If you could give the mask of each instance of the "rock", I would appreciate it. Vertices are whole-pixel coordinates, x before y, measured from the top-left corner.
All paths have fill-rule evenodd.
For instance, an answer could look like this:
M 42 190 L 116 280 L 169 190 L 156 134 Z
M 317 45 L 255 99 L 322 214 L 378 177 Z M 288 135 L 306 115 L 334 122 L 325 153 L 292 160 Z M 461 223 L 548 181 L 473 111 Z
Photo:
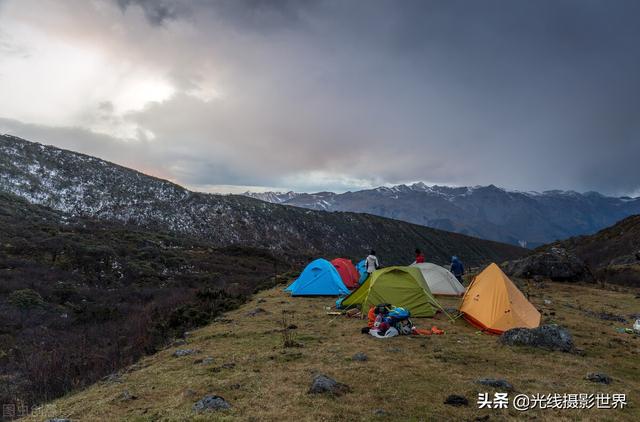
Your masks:
M 468 401 L 464 396 L 456 395 L 450 395 L 445 399 L 444 404 L 455 406 L 466 406 L 468 405 Z
M 622 316 L 607 312 L 584 311 L 585 314 L 589 316 L 603 320 L 619 322 L 624 323 L 626 322 L 626 318 Z
M 214 395 L 209 395 L 196 402 L 193 406 L 193 410 L 198 413 L 206 411 L 216 411 L 220 410 L 229 409 L 231 406 L 225 399 L 220 396 Z
M 556 325 L 543 325 L 533 329 L 521 328 L 517 328 L 505 331 L 500 337 L 499 341 L 504 344 L 512 346 L 517 345 L 527 346 L 541 348 L 549 350 L 557 350 L 565 352 L 570 352 L 574 351 L 574 346 L 572 337 L 569 331 Z
M 186 340 L 182 339 L 178 339 L 174 341 L 173 340 L 172 346 L 181 346 L 186 344 L 187 343 Z
M 368 360 L 368 356 L 365 354 L 367 353 L 359 352 L 352 356 L 352 360 L 355 361 L 366 361 Z
M 182 357 L 195 354 L 199 352 L 198 351 L 194 349 L 177 349 L 173 354 L 174 357 Z
M 121 375 L 118 373 L 113 373 L 103 378 L 102 381 L 108 383 L 120 383 L 122 382 Z
M 225 363 L 218 367 L 215 367 L 210 370 L 213 372 L 221 372 L 223 368 L 224 369 L 232 369 L 236 367 L 235 363 L 229 362 L 227 363 Z
M 511 276 L 530 279 L 536 276 L 544 277 L 556 281 L 568 281 L 591 280 L 592 276 L 590 271 L 586 264 L 575 255 L 561 248 L 551 248 L 550 250 L 534 254 L 518 260 L 510 261 L 504 266 L 504 272 Z
M 603 373 L 590 373 L 584 378 L 592 382 L 597 383 L 609 384 L 613 381 L 612 380 L 609 376 Z
M 245 316 L 254 317 L 260 314 L 269 314 L 269 312 L 262 308 L 259 307 L 251 311 L 249 311 Z
M 502 389 L 508 391 L 513 391 L 513 386 L 507 381 L 503 379 L 482 378 L 477 380 L 476 379 L 476 383 L 483 385 L 490 386 L 498 389 Z
M 210 357 L 206 357 L 201 359 L 196 359 L 194 362 L 194 364 L 210 365 L 210 364 L 214 363 L 214 358 Z
M 233 319 L 230 319 L 222 317 L 217 317 L 212 321 L 214 322 L 222 324 L 228 324 L 233 322 Z
M 323 374 L 319 374 L 314 377 L 311 386 L 308 391 L 309 394 L 327 394 L 335 396 L 340 396 L 344 394 L 352 391 L 348 385 L 340 383 L 333 379 Z
M 291 324 L 287 326 L 287 329 L 290 330 L 294 330 L 298 328 L 298 326 L 294 324 Z
M 383 409 L 377 409 L 373 412 L 374 414 L 374 416 L 379 416 L 377 417 L 386 416 L 387 414 L 387 412 Z
M 127 390 L 126 390 L 122 392 L 119 397 L 121 401 L 125 401 L 136 400 L 137 398 L 138 397 L 132 394 Z

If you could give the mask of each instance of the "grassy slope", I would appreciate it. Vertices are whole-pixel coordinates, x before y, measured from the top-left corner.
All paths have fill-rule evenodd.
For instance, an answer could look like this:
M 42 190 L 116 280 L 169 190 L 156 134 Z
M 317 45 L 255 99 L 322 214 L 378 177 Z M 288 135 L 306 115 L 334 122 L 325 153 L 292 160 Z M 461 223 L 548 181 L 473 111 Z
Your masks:
M 638 311 L 637 290 L 600 290 L 587 285 L 551 284 L 544 288 L 523 287 L 531 294 L 531 301 L 545 313 L 544 320 L 565 325 L 572 331 L 578 347 L 586 351 L 586 356 L 521 348 L 511 348 L 499 345 L 496 337 L 480 334 L 462 320 L 451 323 L 441 316 L 434 319 L 415 319 L 416 325 L 428 328 L 432 323 L 448 331 L 444 336 L 379 340 L 360 334 L 363 320 L 326 316 L 324 307 L 333 303 L 331 298 L 290 298 L 278 288 L 261 292 L 247 305 L 226 315 L 231 321 L 217 323 L 193 332 L 184 348 L 198 348 L 199 355 L 180 358 L 171 357 L 174 347 L 144 359 L 122 375 L 121 382 L 101 382 L 85 390 L 53 402 L 55 416 L 68 416 L 75 420 L 283 420 L 471 420 L 476 416 L 490 415 L 491 421 L 515 418 L 544 420 L 640 420 L 640 365 L 638 361 L 640 338 L 614 331 L 622 324 L 585 316 L 576 306 L 625 315 Z M 482 377 L 505 377 L 521 393 L 626 393 L 630 404 L 625 410 L 539 410 L 520 413 L 514 411 L 477 409 L 475 403 L 478 392 L 492 392 L 492 388 L 476 385 L 473 381 Z M 354 392 L 338 398 L 312 396 L 305 393 L 316 370 L 352 386 Z M 234 406 L 228 411 L 193 417 L 192 404 L 206 394 L 220 394 Z M 303 348 L 283 349 L 279 329 L 283 309 L 295 311 L 293 322 L 297 325 L 297 340 L 305 344 Z M 588 372 L 605 372 L 615 379 L 611 385 L 594 384 L 583 379 Z M 468 407 L 456 408 L 444 405 L 443 400 L 450 394 L 463 394 L 471 401 Z M 361 350 L 368 354 L 369 362 L 354 362 L 349 358 Z M 212 356 L 216 361 L 210 365 L 194 364 L 195 359 Z M 270 312 L 251 317 L 246 314 L 258 306 Z M 119 397 L 126 390 L 136 396 L 135 400 L 122 401 Z M 451 298 L 441 300 L 445 306 L 454 306 L 457 301 Z M 385 409 L 387 416 L 374 417 L 375 409 Z M 236 363 L 234 368 L 215 369 L 226 363 Z M 552 305 L 544 306 L 543 299 L 551 299 Z
M 538 249 L 542 250 L 557 247 L 565 248 L 573 252 L 589 266 L 597 279 L 613 283 L 640 287 L 640 259 L 638 255 L 640 251 L 640 215 L 635 215 L 626 218 L 613 225 L 602 230 L 592 235 L 579 236 L 556 242 Z M 621 260 L 627 262 L 622 264 Z
M 569 249 L 575 253 L 589 265 L 594 269 L 599 267 L 608 265 L 611 260 L 622 256 L 635 254 L 640 251 L 640 215 L 636 215 L 625 218 L 614 225 L 606 228 L 592 235 L 580 236 L 574 237 L 553 243 L 540 248 L 541 249 L 546 249 L 550 246 L 557 246 Z

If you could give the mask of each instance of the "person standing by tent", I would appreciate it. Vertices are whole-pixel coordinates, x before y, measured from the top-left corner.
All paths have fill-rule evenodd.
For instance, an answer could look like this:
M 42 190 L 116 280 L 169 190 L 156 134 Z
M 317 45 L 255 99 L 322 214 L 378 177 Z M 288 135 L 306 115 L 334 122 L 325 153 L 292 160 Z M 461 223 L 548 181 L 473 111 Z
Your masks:
M 375 250 L 371 250 L 369 255 L 367 256 L 366 261 L 366 270 L 368 274 L 372 274 L 375 270 L 379 268 L 379 262 L 376 256 Z
M 417 264 L 421 263 L 425 263 L 425 257 L 424 255 L 419 248 L 416 248 L 415 251 L 415 263 Z
M 457 256 L 452 256 L 452 259 L 450 269 L 451 272 L 462 285 L 463 283 L 464 267 L 462 263 Z

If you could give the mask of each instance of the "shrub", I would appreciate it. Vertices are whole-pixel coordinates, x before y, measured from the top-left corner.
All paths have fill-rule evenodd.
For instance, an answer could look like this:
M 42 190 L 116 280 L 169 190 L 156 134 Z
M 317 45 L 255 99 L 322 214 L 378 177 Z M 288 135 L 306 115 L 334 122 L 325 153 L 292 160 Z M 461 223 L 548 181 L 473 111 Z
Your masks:
M 9 296 L 9 303 L 21 310 L 27 310 L 36 308 L 44 306 L 45 303 L 39 293 L 32 289 L 20 289 L 12 292 Z

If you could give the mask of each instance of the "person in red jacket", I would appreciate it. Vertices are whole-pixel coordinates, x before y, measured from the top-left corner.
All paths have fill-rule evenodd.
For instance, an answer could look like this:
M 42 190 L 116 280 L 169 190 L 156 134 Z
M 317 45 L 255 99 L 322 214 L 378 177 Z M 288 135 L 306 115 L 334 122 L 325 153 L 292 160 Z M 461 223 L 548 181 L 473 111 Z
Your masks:
M 416 256 L 415 259 L 415 263 L 424 263 L 425 261 L 425 257 L 423 253 L 422 253 L 420 249 L 416 249 L 415 252 Z

